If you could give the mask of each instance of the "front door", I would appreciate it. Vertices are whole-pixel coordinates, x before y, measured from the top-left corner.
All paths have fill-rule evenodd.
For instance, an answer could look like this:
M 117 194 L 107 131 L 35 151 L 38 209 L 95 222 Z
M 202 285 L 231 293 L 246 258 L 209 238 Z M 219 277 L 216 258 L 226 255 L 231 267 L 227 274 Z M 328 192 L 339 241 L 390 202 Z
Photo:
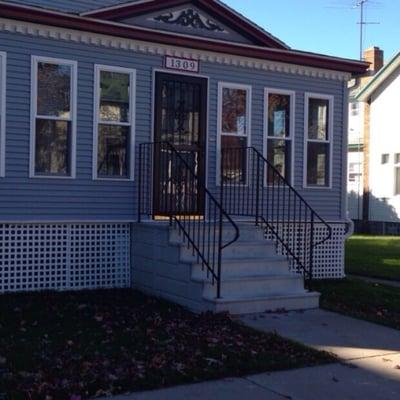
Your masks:
M 153 212 L 155 216 L 166 216 L 178 213 L 182 214 L 203 215 L 204 211 L 204 194 L 202 188 L 205 183 L 205 156 L 207 109 L 207 81 L 203 78 L 157 72 L 156 76 L 155 89 L 155 128 L 154 139 L 156 143 L 154 157 L 154 193 Z M 177 150 L 178 155 L 167 146 L 162 143 L 169 143 Z M 188 166 L 195 174 L 188 172 Z

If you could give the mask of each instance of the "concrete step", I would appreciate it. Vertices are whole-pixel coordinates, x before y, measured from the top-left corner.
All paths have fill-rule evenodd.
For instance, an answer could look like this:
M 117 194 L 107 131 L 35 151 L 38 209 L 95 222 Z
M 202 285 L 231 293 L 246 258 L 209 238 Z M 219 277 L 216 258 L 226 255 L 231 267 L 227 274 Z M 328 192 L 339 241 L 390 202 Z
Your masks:
M 256 242 L 254 243 L 250 242 L 246 243 L 236 242 L 222 250 L 222 260 L 230 260 L 234 259 L 236 260 L 240 259 L 257 258 L 261 259 L 276 255 L 276 251 L 275 244 L 271 241 L 263 240 L 265 241 Z M 197 257 L 193 255 L 193 250 L 184 245 L 181 245 L 181 260 L 184 262 L 196 262 Z M 204 249 L 204 254 L 207 254 L 208 247 L 205 244 Z M 213 252 L 213 247 L 210 247 L 210 252 Z
M 255 296 L 251 298 L 244 298 L 236 296 L 224 297 L 221 299 L 216 299 L 212 296 L 204 297 L 204 300 L 208 307 L 215 312 L 228 312 L 234 315 L 257 313 L 280 310 L 284 309 L 288 311 L 295 310 L 303 310 L 317 308 L 319 307 L 319 302 L 320 294 L 316 292 L 306 292 L 304 293 L 282 293 L 274 295 L 262 296 Z
M 241 243 L 256 242 L 265 242 L 266 240 L 264 233 L 261 228 L 254 226 L 244 229 L 240 228 L 240 237 L 235 241 Z M 203 235 L 206 241 L 209 239 L 217 241 L 219 237 L 218 234 L 218 230 L 209 232 L 206 230 L 204 233 L 202 230 L 194 232 L 194 236 L 197 241 L 200 235 L 200 241 L 203 241 Z M 184 236 L 179 231 L 175 229 L 171 229 L 170 234 L 170 244 L 180 244 L 184 242 Z M 223 230 L 223 235 L 222 239 L 224 243 L 231 241 L 235 238 L 235 231 L 232 229 Z
M 303 279 L 301 275 L 291 274 L 279 275 L 249 275 L 223 278 L 221 285 L 221 292 L 224 297 L 232 297 L 239 296 L 242 298 L 249 298 L 270 295 L 275 295 L 281 293 L 289 293 L 296 294 L 305 292 Z M 212 297 L 216 292 L 216 285 L 209 279 L 205 278 L 198 280 L 203 282 L 203 296 L 208 297 Z
M 285 274 L 292 274 L 289 270 L 289 263 L 286 257 L 277 255 L 273 255 L 268 257 L 260 258 L 237 259 L 224 260 L 222 267 L 222 274 L 223 278 L 238 277 L 249 275 L 255 276 Z M 192 279 L 202 279 L 206 274 L 206 270 L 202 265 L 197 263 L 192 265 Z

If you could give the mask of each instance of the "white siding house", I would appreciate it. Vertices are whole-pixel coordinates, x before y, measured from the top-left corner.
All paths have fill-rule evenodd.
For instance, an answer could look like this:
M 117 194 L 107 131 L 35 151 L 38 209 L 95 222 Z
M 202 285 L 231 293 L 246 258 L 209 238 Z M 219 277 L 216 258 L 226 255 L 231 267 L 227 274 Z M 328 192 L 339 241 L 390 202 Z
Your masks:
M 354 100 L 360 102 L 361 106 L 369 109 L 363 117 L 359 116 L 358 122 L 363 121 L 361 128 L 364 148 L 364 155 L 368 152 L 368 176 L 365 177 L 364 186 L 368 188 L 368 220 L 372 222 L 400 222 L 400 115 L 399 111 L 400 97 L 400 52 L 380 70 L 366 86 L 356 95 Z M 355 162 L 356 152 L 349 157 L 349 162 Z M 349 191 L 352 189 L 349 181 Z

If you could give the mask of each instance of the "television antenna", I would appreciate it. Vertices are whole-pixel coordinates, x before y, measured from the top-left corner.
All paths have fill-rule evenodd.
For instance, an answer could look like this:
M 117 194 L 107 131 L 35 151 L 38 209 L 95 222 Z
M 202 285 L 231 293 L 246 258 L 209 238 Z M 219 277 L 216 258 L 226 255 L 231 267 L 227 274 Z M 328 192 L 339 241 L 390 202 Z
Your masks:
M 327 8 L 337 9 L 360 10 L 360 20 L 356 23 L 360 26 L 359 45 L 359 54 L 360 60 L 363 60 L 363 51 L 365 31 L 365 27 L 368 25 L 376 25 L 381 23 L 379 22 L 374 22 L 366 21 L 366 8 L 379 8 L 383 4 L 379 1 L 371 0 L 356 0 L 355 4 L 353 0 L 332 0 L 331 4 Z M 351 7 L 350 2 L 354 4 Z
M 360 26 L 360 60 L 363 60 L 363 54 L 364 34 L 364 27 L 367 25 L 376 25 L 381 23 L 379 22 L 370 22 L 365 20 L 365 7 L 369 0 L 360 0 L 352 7 L 355 9 L 359 8 L 360 10 L 360 19 L 358 23 Z

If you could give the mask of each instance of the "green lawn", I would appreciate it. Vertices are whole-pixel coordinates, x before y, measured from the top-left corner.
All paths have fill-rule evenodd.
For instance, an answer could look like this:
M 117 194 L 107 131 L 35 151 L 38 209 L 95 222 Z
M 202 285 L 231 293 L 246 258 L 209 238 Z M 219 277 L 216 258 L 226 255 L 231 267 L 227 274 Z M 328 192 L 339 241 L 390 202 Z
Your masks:
M 353 236 L 347 241 L 346 248 L 346 273 L 360 275 L 377 278 L 395 280 L 400 280 L 400 236 Z
M 400 330 L 400 289 L 384 285 L 372 283 L 368 283 L 361 280 L 351 279 L 342 279 L 344 280 L 320 281 L 313 282 L 313 288 L 321 293 L 321 307 L 336 312 L 388 326 Z
M 6 295 L 0 296 L 0 399 L 28 400 L 77 400 L 207 380 L 322 364 L 335 361 L 334 357 L 327 353 L 317 351 L 283 338 L 273 333 L 262 333 L 238 324 L 228 315 L 223 314 L 215 315 L 208 313 L 200 315 L 193 314 L 176 305 L 149 297 L 132 290 L 110 290 L 85 292 Z

